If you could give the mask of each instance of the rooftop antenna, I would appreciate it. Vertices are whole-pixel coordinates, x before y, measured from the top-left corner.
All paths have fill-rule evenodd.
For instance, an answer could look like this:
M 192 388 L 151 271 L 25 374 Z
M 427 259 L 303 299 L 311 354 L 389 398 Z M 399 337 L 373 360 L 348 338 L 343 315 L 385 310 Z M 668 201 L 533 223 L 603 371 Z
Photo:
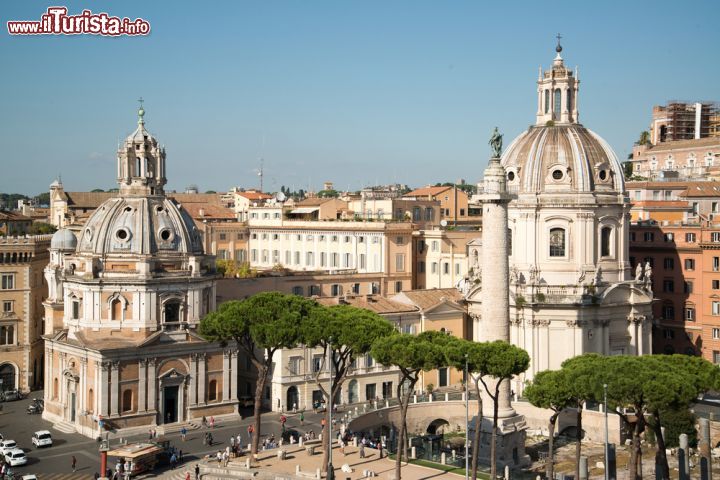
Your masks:
M 264 166 L 264 151 L 265 141 L 265 137 L 263 134 L 262 140 L 262 144 L 260 158 L 259 156 L 260 164 L 260 168 L 255 170 L 260 180 L 260 192 L 263 192 L 263 188 Z

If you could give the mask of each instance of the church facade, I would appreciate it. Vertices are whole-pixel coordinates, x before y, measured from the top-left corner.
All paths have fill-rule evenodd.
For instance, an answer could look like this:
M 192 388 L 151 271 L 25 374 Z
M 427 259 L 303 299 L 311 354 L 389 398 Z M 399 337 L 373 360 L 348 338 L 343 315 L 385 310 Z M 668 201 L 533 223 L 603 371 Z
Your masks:
M 474 279 L 465 285 L 469 313 L 474 319 L 475 340 L 484 340 L 492 319 L 482 319 L 482 303 L 485 298 L 492 298 L 495 281 L 507 282 L 509 286 L 509 341 L 527 351 L 531 358 L 530 369 L 522 376 L 514 380 L 512 391 L 521 394 L 523 384 L 541 370 L 559 368 L 563 360 L 589 352 L 637 355 L 651 353 L 652 294 L 649 267 L 631 273 L 628 254 L 630 209 L 620 162 L 610 146 L 598 135 L 580 124 L 578 104 L 579 82 L 577 73 L 565 67 L 559 43 L 551 69 L 540 73 L 537 83 L 537 103 L 536 123 L 518 136 L 503 152 L 501 161 L 509 197 L 507 235 L 509 268 L 502 279 L 498 278 L 489 285 L 483 285 L 485 268 L 493 268 L 471 253 Z
M 165 150 L 145 128 L 144 111 L 141 107 L 137 128 L 123 143 L 118 152 L 117 175 L 120 195 L 108 199 L 97 208 L 83 226 L 79 236 L 64 228 L 56 232 L 51 241 L 50 262 L 44 271 L 50 293 L 45 301 L 45 419 L 88 436 L 97 436 L 102 428 L 135 429 L 170 425 L 208 416 L 235 415 L 238 407 L 238 349 L 231 344 L 224 347 L 204 341 L 195 331 L 200 319 L 215 308 L 215 257 L 204 254 L 201 234 L 182 205 L 164 195 L 166 180 Z

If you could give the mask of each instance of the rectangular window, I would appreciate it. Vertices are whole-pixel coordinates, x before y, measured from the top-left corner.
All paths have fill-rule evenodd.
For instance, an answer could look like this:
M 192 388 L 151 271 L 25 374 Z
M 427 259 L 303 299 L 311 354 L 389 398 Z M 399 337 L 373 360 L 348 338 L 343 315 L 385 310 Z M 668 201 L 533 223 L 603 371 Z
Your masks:
M 636 236 L 635 232 L 630 232 L 630 241 L 636 241 Z
M 366 368 L 370 368 L 374 366 L 374 360 L 372 356 L 368 354 L 365 357 L 365 364 Z
M 419 261 L 418 266 L 419 273 L 425 273 L 425 262 L 423 261 Z
M 693 282 L 688 280 L 684 282 L 684 293 L 689 294 L 693 293 Z
M 332 237 L 331 235 L 331 240 L 332 242 L 336 242 L 338 241 L 338 237 L 334 235 Z
M 713 257 L 713 271 L 720 271 L 720 257 Z
M 402 292 L 403 286 L 402 281 L 396 281 L 395 284 L 395 293 L 399 293 Z
M 696 240 L 696 234 L 694 233 L 686 233 L 685 237 L 685 241 L 688 243 L 694 243 Z
M 448 274 L 450 273 L 450 267 L 448 262 L 444 262 L 443 265 L 443 274 L 447 275 Z
M 663 284 L 663 292 L 674 292 L 674 281 L 671 279 L 664 279 Z
M 712 213 L 718 213 L 718 202 L 712 202 L 711 205 L 711 209 Z
M 331 296 L 339 296 L 341 293 L 341 289 L 339 284 L 334 284 L 332 285 L 331 286 Z
M 5 290 L 10 290 L 14 289 L 14 274 L 2 274 L 0 278 L 0 289 Z
M 714 350 L 713 351 L 713 363 L 716 364 L 720 364 L 720 351 Z
M 269 261 L 269 253 L 267 249 L 263 249 L 262 252 L 262 263 L 268 263 Z
M 672 191 L 668 190 L 665 190 L 664 193 L 664 198 L 667 202 L 667 200 L 671 200 L 672 196 Z
M 395 257 L 396 261 L 396 271 L 399 272 L 404 272 L 405 270 L 405 255 L 400 253 L 398 255 L 397 253 Z
M 714 243 L 720 243 L 720 232 L 712 232 L 711 235 L 711 241 Z
M 364 254 L 360 254 L 359 257 L 359 269 L 366 269 L 366 255 Z
M 403 245 L 404 243 L 404 237 L 398 236 L 400 237 L 396 237 L 396 244 L 399 245 Z
M 669 329 L 665 329 L 664 331 L 664 335 L 665 339 L 672 339 L 674 338 L 674 334 L 673 330 Z
M 461 208 L 460 211 L 460 216 L 465 216 L 465 209 Z
M 359 294 L 360 292 L 360 283 L 354 283 L 352 287 L 352 292 L 355 294 Z
M 335 268 L 338 267 L 339 259 L 339 254 L 337 253 L 332 253 L 331 256 L 331 264 L 330 266 Z
M 13 311 L 13 302 L 11 301 L 3 301 L 3 312 L 8 313 Z
M 456 263 L 455 266 L 455 275 L 460 275 L 461 267 L 462 266 L 458 263 Z
M 695 269 L 695 263 L 694 259 L 685 259 L 684 263 L 685 265 L 685 269 L 691 271 Z
M 322 267 L 326 267 L 327 265 L 327 255 L 325 252 L 321 252 L 320 257 L 320 266 Z
M 257 250 L 255 249 L 251 249 L 251 261 L 253 262 L 257 262 Z
M 649 242 L 655 241 L 654 240 L 654 233 L 652 232 L 644 232 L 644 241 Z
M 439 242 L 434 240 L 431 245 L 432 245 L 431 251 L 436 252 L 439 250 Z
M 302 286 L 294 286 L 292 289 L 292 293 L 293 295 L 302 296 L 303 294 L 303 290 L 304 290 Z
M 674 233 L 665 233 L 664 236 L 664 241 L 667 242 L 673 242 L 674 240 Z
M 663 261 L 664 267 L 664 269 L 669 270 L 673 270 L 674 268 L 674 259 L 672 258 L 664 258 L 664 263 Z
M 674 312 L 674 306 L 669 304 L 668 305 L 664 305 L 662 310 L 663 318 L 666 320 L 674 320 L 675 317 Z
M 717 316 L 720 315 L 720 302 L 718 301 L 713 301 L 712 304 L 712 314 L 713 316 Z
M 719 339 L 720 339 L 720 328 L 712 328 L 712 338 L 716 340 Z
M 685 320 L 688 321 L 694 322 L 695 320 L 695 309 L 692 307 L 686 307 L 685 310 Z
M 72 319 L 79 319 L 80 313 L 80 305 L 79 301 L 73 301 L 72 304 Z
M 294 264 L 296 265 L 300 265 L 301 261 L 301 252 L 297 251 L 295 251 L 294 254 Z
M 306 252 L 306 266 L 313 267 L 314 265 L 314 253 L 312 252 Z
M 242 240 L 244 237 L 245 236 L 241 233 L 237 233 L 236 235 L 236 239 L 238 240 Z
M 289 360 L 288 367 L 289 374 L 296 375 L 300 373 L 300 363 L 302 359 L 302 357 L 291 357 Z
M 219 239 L 222 240 L 226 240 L 226 234 L 224 233 L 220 233 L 219 235 Z
M 432 262 L 431 267 L 431 272 L 432 274 L 436 274 L 438 269 L 438 263 L 436 262 Z
M 291 251 L 287 250 L 289 251 L 285 251 L 285 264 L 289 266 L 290 264 L 291 266 Z
M 279 250 L 273 250 L 272 253 L 273 263 L 279 263 L 280 261 L 280 254 Z
M 634 199 L 637 200 L 641 200 L 641 191 L 637 190 L 639 191 L 634 191 Z
M 229 258 L 228 255 L 227 250 L 221 249 L 217 251 L 217 258 L 221 260 L 225 260 Z
M 320 371 L 322 367 L 323 361 L 323 355 L 314 355 L 312 361 L 313 361 L 312 365 L 312 369 L 313 373 L 316 373 Z
M 720 280 L 712 280 L 712 288 L 713 290 L 717 290 L 720 289 Z
M 660 191 L 653 191 L 652 194 L 653 200 L 660 200 Z
M 349 253 L 345 253 L 343 256 L 343 267 L 346 268 L 350 268 L 352 267 L 351 254 Z

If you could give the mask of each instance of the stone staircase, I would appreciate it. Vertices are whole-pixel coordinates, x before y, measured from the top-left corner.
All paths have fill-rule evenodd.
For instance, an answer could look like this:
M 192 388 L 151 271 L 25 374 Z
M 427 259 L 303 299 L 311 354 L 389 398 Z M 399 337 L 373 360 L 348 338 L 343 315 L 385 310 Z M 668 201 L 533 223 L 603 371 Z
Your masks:
M 52 428 L 64 433 L 75 433 L 77 432 L 75 426 L 69 422 L 61 421 L 62 422 L 55 423 Z
M 179 433 L 184 426 L 188 431 L 196 430 L 200 428 L 200 422 L 190 421 L 191 422 L 173 424 L 169 425 L 162 425 L 157 427 L 158 435 L 166 435 L 175 433 Z

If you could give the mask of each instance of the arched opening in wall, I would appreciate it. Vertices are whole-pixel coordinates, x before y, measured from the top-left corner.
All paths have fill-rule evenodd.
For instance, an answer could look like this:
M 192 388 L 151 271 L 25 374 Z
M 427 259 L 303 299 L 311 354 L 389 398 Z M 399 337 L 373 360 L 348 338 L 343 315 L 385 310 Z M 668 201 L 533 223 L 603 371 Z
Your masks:
M 611 249 L 611 245 L 612 227 L 603 227 L 601 230 L 601 256 L 604 257 L 610 256 Z
M 122 304 L 119 298 L 115 298 L 111 303 L 110 308 L 111 316 L 111 320 L 122 320 Z
M 217 399 L 217 381 L 212 379 L 209 383 L 208 390 L 208 401 L 216 401 Z
M 560 89 L 555 89 L 554 93 L 554 97 L 553 114 L 554 119 L 560 119 L 561 109 L 561 98 L 562 94 Z
M 6 363 L 0 366 L 0 380 L 2 380 L 2 384 L 0 386 L 0 390 L 4 391 L 16 389 L 16 370 L 13 364 Z
M 566 234 L 565 229 L 561 228 L 550 228 L 549 243 L 549 257 L 564 257 L 566 250 L 565 246 L 566 242 Z
M 52 398 L 56 400 L 58 399 L 59 385 L 58 379 L 54 377 L 53 382 L 53 393 L 52 391 L 53 396 Z
M 127 389 L 123 391 L 122 398 L 122 412 L 128 412 L 133 410 L 133 393 L 131 389 Z
M 290 409 L 297 408 L 299 404 L 299 397 L 298 390 L 296 386 L 292 386 L 287 389 L 286 395 L 286 403 L 285 405 L 286 409 Z
M 544 98 L 544 112 L 546 115 L 549 111 L 550 99 L 550 90 L 546 88 Z
M 348 403 L 352 404 L 359 402 L 358 381 L 354 379 L 349 382 L 348 389 Z
M 94 412 L 94 392 L 92 388 L 91 387 L 88 391 L 86 406 L 86 410 L 91 413 Z
M 568 88 L 566 96 L 567 110 L 571 112 L 572 112 L 572 90 Z
M 140 158 L 136 158 L 136 167 L 135 176 L 138 177 L 140 176 L 141 168 L 141 160 Z
M 431 422 L 427 427 L 426 432 L 431 435 L 442 434 L 447 431 L 449 433 L 449 426 L 450 426 L 448 421 L 444 419 L 436 419 Z

